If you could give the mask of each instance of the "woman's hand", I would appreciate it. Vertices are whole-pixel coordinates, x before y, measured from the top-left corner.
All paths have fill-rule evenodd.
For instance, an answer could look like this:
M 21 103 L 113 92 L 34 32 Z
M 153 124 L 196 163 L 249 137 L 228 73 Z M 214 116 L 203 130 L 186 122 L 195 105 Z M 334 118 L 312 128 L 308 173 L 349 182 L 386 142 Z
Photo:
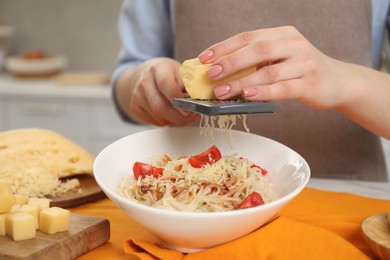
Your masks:
M 341 63 L 325 55 L 318 50 L 293 27 L 288 26 L 276 28 L 264 29 L 241 33 L 226 40 L 210 47 L 199 56 L 200 62 L 213 64 L 208 71 L 208 76 L 212 79 L 219 79 L 245 68 L 257 65 L 257 71 L 245 77 L 220 86 L 216 86 L 214 92 L 217 98 L 224 99 L 240 96 L 247 100 L 254 101 L 290 99 L 297 99 L 314 107 L 323 109 L 336 107 L 348 97 L 340 82 L 344 77 L 340 71 L 343 67 Z
M 390 121 L 388 117 L 390 110 L 390 76 L 386 73 L 362 66 L 341 61 L 328 57 L 317 49 L 302 35 L 292 26 L 264 29 L 241 33 L 226 40 L 213 45 L 198 56 L 200 62 L 212 64 L 206 73 L 212 79 L 221 79 L 240 70 L 253 66 L 257 66 L 257 71 L 240 79 L 215 87 L 214 91 L 216 98 L 225 99 L 240 96 L 246 100 L 253 101 L 295 99 L 317 109 L 335 109 L 369 130 L 379 135 L 390 138 Z
M 172 105 L 174 97 L 183 97 L 185 94 L 185 89 L 178 72 L 180 64 L 175 60 L 167 58 L 155 58 L 147 61 L 134 68 L 129 69 L 122 74 L 117 81 L 116 90 L 116 95 L 119 105 L 126 115 L 133 119 L 142 123 L 147 123 L 159 126 L 170 125 L 184 125 L 192 122 L 199 118 L 199 115 L 176 109 Z

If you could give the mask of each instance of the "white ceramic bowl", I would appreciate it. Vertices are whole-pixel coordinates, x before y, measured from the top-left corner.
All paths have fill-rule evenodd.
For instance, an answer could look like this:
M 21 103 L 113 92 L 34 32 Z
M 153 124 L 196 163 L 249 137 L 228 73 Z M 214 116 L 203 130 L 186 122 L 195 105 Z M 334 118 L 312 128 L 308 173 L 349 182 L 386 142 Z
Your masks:
M 310 169 L 307 163 L 299 154 L 282 144 L 264 137 L 240 131 L 231 131 L 235 142 L 234 148 L 230 147 L 224 135 L 215 133 L 214 139 L 200 136 L 198 127 L 177 127 L 175 128 L 162 128 L 144 131 L 123 138 L 109 145 L 98 154 L 94 164 L 94 174 L 98 184 L 109 198 L 113 201 L 131 217 L 157 237 L 163 246 L 184 252 L 193 252 L 222 244 L 250 233 L 266 223 L 277 214 L 292 199 L 305 187 L 310 177 Z M 132 174 L 132 166 L 135 161 L 148 162 L 151 157 L 164 154 L 179 155 L 192 155 L 204 151 L 213 144 L 217 145 L 223 156 L 234 153 L 247 158 L 256 164 L 266 168 L 269 173 L 265 176 L 274 184 L 274 192 L 280 197 L 276 200 L 264 205 L 247 209 L 225 212 L 200 213 L 190 212 L 179 212 L 149 207 L 126 199 L 117 194 L 117 190 L 125 176 Z

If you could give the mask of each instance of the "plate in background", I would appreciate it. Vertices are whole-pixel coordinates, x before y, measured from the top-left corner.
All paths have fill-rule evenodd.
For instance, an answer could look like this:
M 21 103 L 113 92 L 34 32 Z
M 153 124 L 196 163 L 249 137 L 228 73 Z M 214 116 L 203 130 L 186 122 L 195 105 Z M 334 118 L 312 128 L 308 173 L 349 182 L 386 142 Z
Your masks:
M 67 64 L 67 60 L 65 56 L 51 56 L 41 59 L 26 59 L 19 57 L 10 57 L 5 60 L 4 65 L 7 71 L 17 77 L 45 77 L 52 76 L 59 73 L 65 68 Z

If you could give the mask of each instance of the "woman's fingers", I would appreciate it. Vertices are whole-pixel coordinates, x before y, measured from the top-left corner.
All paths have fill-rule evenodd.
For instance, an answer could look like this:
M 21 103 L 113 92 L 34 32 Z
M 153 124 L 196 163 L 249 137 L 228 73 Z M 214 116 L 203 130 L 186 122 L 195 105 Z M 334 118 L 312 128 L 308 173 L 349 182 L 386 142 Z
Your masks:
M 160 126 L 177 124 L 178 125 L 183 125 L 194 121 L 197 119 L 197 115 L 178 110 L 173 108 L 172 104 L 174 97 L 182 97 L 184 94 L 184 87 L 177 74 L 178 67 L 180 64 L 176 61 L 162 58 L 146 63 L 142 71 L 139 75 L 132 97 L 131 106 L 132 113 L 145 122 Z
M 252 43 L 260 41 L 265 41 L 274 40 L 291 37 L 291 36 L 299 34 L 297 30 L 293 27 L 289 26 L 282 27 L 270 28 L 256 30 L 240 33 L 214 45 L 210 47 L 204 51 L 198 56 L 199 60 L 203 63 L 213 63 L 218 59 L 226 55 L 234 52 Z
M 228 99 L 234 97 L 241 96 L 243 89 L 250 87 L 270 85 L 280 81 L 287 81 L 297 79 L 302 77 L 308 73 L 311 69 L 310 62 L 301 62 L 298 64 L 295 62 L 289 60 L 285 61 L 282 61 L 278 63 L 266 65 L 260 68 L 256 71 L 250 74 L 245 77 L 226 83 L 221 86 L 216 86 L 214 90 L 215 95 L 219 99 Z M 268 98 L 263 98 L 258 100 L 264 100 Z
M 159 64 L 152 68 L 152 73 L 155 81 L 155 85 L 160 93 L 172 104 L 175 97 L 183 97 L 185 89 L 183 84 L 178 73 L 180 65 L 177 61 L 173 64 Z
M 300 37 L 293 37 L 293 38 L 263 41 L 259 41 L 246 46 L 243 48 L 234 52 L 224 56 L 217 60 L 207 71 L 208 77 L 214 80 L 218 80 L 224 78 L 241 70 L 254 66 L 261 67 L 265 64 L 271 64 L 286 61 L 297 55 L 298 52 L 301 59 L 307 55 L 304 51 L 309 48 L 305 45 L 309 45 L 305 39 Z
M 272 84 L 249 87 L 243 89 L 242 94 L 244 99 L 250 101 L 263 101 L 270 100 L 293 99 L 299 99 L 303 97 L 305 92 L 307 88 L 305 81 L 298 78 L 299 79 L 293 79 L 285 81 L 279 81 Z

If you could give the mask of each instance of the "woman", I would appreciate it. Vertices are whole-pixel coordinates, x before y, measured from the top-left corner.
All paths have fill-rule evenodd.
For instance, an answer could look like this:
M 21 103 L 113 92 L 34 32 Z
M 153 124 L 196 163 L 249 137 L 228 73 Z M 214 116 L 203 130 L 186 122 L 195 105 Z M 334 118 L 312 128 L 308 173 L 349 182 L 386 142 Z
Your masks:
M 195 121 L 200 116 L 172 108 L 173 97 L 183 97 L 185 91 L 177 70 L 183 60 L 197 56 L 201 62 L 211 64 L 207 75 L 213 79 L 219 79 L 250 66 L 257 66 L 258 71 L 246 77 L 214 88 L 216 98 L 225 99 L 240 96 L 250 101 L 263 100 L 274 100 L 278 105 L 278 111 L 273 115 L 253 115 L 247 120 L 251 132 L 269 137 L 285 144 L 297 151 L 308 161 L 312 169 L 313 176 L 352 179 L 388 180 L 378 135 L 390 138 L 390 121 L 387 116 L 390 109 L 390 76 L 371 68 L 378 65 L 384 29 L 389 7 L 388 1 L 328 1 L 247 0 L 243 1 L 225 0 L 198 1 L 194 0 L 160 1 L 132 1 L 124 2 L 120 23 L 120 30 L 123 43 L 123 50 L 118 68 L 114 75 L 115 95 L 119 110 L 124 117 L 134 122 L 162 125 L 184 125 Z

